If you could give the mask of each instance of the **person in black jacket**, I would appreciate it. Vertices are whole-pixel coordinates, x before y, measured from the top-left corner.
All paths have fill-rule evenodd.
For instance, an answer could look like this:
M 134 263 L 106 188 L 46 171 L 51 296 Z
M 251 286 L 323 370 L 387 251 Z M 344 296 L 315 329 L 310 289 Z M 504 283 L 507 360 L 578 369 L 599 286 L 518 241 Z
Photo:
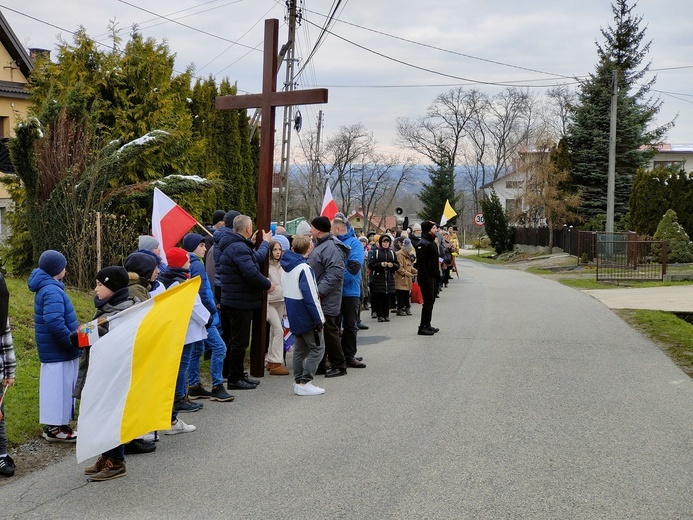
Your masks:
M 389 317 L 390 309 L 390 295 L 395 293 L 395 288 L 394 275 L 399 267 L 394 251 L 390 249 L 391 243 L 391 239 L 389 235 L 383 234 L 379 239 L 378 247 L 372 248 L 368 256 L 368 265 L 372 275 L 371 288 L 371 293 L 372 305 L 378 318 L 378 322 L 386 322 L 390 321 Z
M 261 308 L 264 290 L 273 293 L 275 285 L 261 272 L 260 264 L 267 257 L 269 250 L 269 243 L 272 237 L 271 233 L 263 231 L 263 241 L 256 252 L 253 248 L 253 227 L 251 218 L 245 215 L 238 215 L 233 221 L 233 230 L 221 236 L 218 243 L 220 256 L 218 272 L 221 284 L 221 308 L 229 317 L 229 340 L 227 345 L 228 375 L 227 389 L 253 389 L 259 384 L 258 380 L 249 379 L 244 372 L 244 359 L 250 340 L 253 311 Z
M 429 336 L 440 330 L 431 326 L 432 313 L 438 285 L 440 281 L 439 252 L 435 240 L 437 228 L 434 222 L 430 221 L 425 221 L 421 223 L 421 239 L 416 246 L 416 258 L 417 280 L 422 292 L 423 300 L 421 319 L 417 334 Z

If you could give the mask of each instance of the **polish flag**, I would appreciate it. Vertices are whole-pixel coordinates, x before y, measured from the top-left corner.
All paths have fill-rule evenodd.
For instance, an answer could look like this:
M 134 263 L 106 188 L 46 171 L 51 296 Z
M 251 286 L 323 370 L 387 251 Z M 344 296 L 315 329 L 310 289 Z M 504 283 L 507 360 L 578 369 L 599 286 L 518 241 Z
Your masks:
M 152 221 L 152 236 L 158 240 L 160 244 L 160 255 L 165 264 L 167 263 L 165 255 L 166 251 L 175 246 L 188 231 L 197 224 L 197 220 L 193 217 L 161 191 L 154 187 Z
M 322 203 L 321 216 L 324 216 L 331 220 L 333 219 L 338 211 L 337 206 L 333 198 L 329 185 L 326 185 L 326 189 Z

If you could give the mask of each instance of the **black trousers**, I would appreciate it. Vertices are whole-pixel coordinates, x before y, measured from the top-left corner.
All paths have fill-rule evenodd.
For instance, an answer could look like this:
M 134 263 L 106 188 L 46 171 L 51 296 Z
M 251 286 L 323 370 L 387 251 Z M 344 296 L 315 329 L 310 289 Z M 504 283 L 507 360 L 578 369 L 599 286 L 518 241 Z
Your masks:
M 360 298 L 356 296 L 352 297 L 342 297 L 341 310 L 341 323 L 342 327 L 341 344 L 344 357 L 347 361 L 354 358 L 357 352 L 357 342 L 358 324 L 360 312 Z
M 396 289 L 397 301 L 397 309 L 399 310 L 410 309 L 410 294 L 409 290 Z
M 418 282 L 422 292 L 423 301 L 420 325 L 418 326 L 421 328 L 430 327 L 431 323 L 433 308 L 435 301 L 437 285 L 435 280 L 420 280 Z
M 230 330 L 228 331 L 229 339 L 227 345 L 227 352 L 225 361 L 228 367 L 228 382 L 235 382 L 244 378 L 244 362 L 246 354 L 250 341 L 253 311 L 237 309 L 222 305 L 222 311 L 226 312 L 229 319 Z
M 323 333 L 325 345 L 325 354 L 329 359 L 331 368 L 346 368 L 345 357 L 341 346 L 340 335 L 339 316 L 331 316 L 325 315 L 325 325 L 324 323 Z
M 382 318 L 389 317 L 390 311 L 390 295 L 383 293 L 371 293 L 372 303 L 372 309 L 375 311 L 378 318 Z

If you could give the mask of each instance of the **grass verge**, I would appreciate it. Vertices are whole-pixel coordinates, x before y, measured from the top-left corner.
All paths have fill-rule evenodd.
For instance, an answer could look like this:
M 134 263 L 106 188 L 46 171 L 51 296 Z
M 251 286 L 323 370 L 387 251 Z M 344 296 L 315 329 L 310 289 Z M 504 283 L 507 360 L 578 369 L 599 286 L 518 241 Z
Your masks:
M 679 367 L 691 377 L 693 377 L 693 325 L 680 318 L 670 312 L 646 310 L 630 310 L 624 309 L 614 311 L 626 322 L 659 345 Z
M 12 445 L 17 445 L 41 434 L 38 411 L 40 363 L 38 357 L 34 335 L 33 312 L 34 294 L 27 288 L 27 279 L 6 276 L 6 281 L 10 296 L 9 314 L 17 362 L 16 383 L 7 393 L 5 405 L 7 436 Z M 68 290 L 69 295 L 75 307 L 80 322 L 88 321 L 95 312 L 92 296 L 81 291 Z

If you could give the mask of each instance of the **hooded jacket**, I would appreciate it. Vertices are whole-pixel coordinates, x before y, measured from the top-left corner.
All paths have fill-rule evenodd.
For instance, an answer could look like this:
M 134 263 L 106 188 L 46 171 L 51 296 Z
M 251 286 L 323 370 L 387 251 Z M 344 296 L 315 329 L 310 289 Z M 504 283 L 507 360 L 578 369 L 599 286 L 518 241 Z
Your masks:
M 295 334 L 303 334 L 310 331 L 325 322 L 324 317 L 318 295 L 318 290 L 314 273 L 303 256 L 289 250 L 285 252 L 280 262 L 283 270 L 282 283 L 287 314 L 291 332 Z
M 343 286 L 342 293 L 343 297 L 360 297 L 361 293 L 361 269 L 364 261 L 365 255 L 364 249 L 360 241 L 355 235 L 353 228 L 349 226 L 346 234 L 336 236 L 344 245 L 350 248 L 348 256 L 346 260 Z
M 217 246 L 219 250 L 220 260 L 217 271 L 221 284 L 221 304 L 237 309 L 248 310 L 260 309 L 262 304 L 263 292 L 271 287 L 271 281 L 261 273 L 260 262 L 264 261 L 269 251 L 269 244 L 264 240 L 256 253 L 253 247 L 253 243 L 234 231 L 223 234 Z
M 79 324 L 75 310 L 64 288 L 64 284 L 60 281 L 56 280 L 40 268 L 35 268 L 28 279 L 28 288 L 35 293 L 34 304 L 34 323 L 35 335 L 40 363 L 60 362 L 73 360 L 81 355 L 81 350 L 73 346 L 70 340 L 70 334 L 78 328 Z
M 330 233 L 320 238 L 308 257 L 308 263 L 315 273 L 321 305 L 324 314 L 330 316 L 336 316 L 340 314 L 343 283 L 344 281 L 345 264 L 349 254 L 349 248 Z
M 220 321 L 212 287 L 209 280 L 205 267 L 201 259 L 193 252 L 189 252 L 190 266 L 189 270 L 191 278 L 198 276 L 201 278 L 201 282 L 199 290 L 199 295 L 202 303 L 209 312 L 211 316 L 211 321 L 208 325 L 218 326 Z

